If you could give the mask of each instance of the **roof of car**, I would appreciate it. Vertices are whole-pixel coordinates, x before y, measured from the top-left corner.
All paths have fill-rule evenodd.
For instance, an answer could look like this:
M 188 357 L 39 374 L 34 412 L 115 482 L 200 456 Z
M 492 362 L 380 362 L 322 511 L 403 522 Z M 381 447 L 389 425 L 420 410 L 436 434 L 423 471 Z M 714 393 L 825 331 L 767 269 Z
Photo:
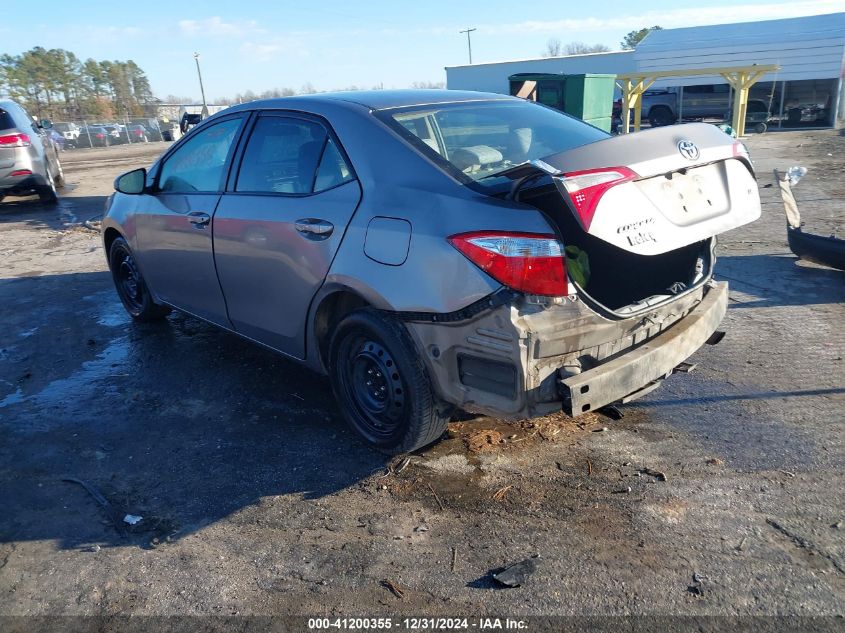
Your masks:
M 502 94 L 466 91 L 435 89 L 405 89 L 401 90 L 378 90 L 331 92 L 254 101 L 236 106 L 230 109 L 253 109 L 257 107 L 290 107 L 295 104 L 305 105 L 311 103 L 330 102 L 356 104 L 377 110 L 417 105 L 424 105 L 440 103 L 475 101 L 509 100 L 514 98 Z

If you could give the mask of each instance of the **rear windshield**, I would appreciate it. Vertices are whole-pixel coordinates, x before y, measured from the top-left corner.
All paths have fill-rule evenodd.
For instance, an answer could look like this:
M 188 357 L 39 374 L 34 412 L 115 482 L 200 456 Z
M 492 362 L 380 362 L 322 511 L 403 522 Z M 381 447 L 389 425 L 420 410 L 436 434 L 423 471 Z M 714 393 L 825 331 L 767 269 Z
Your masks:
M 0 130 L 4 130 L 14 128 L 16 127 L 16 125 L 10 114 L 6 111 L 0 108 Z
M 439 104 L 378 111 L 378 116 L 404 138 L 446 171 L 466 183 L 496 186 L 499 179 L 494 174 L 529 160 L 537 159 L 607 138 L 608 134 L 601 130 L 552 108 L 521 100 Z

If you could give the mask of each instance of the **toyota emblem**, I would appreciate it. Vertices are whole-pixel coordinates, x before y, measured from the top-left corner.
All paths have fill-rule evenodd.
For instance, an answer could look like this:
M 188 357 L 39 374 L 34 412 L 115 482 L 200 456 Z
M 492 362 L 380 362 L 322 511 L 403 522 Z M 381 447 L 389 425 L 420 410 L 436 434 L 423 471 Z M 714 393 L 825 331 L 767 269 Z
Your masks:
M 693 161 L 699 158 L 700 154 L 698 147 L 691 141 L 687 140 L 681 140 L 678 144 L 678 149 L 681 154 L 686 158 Z

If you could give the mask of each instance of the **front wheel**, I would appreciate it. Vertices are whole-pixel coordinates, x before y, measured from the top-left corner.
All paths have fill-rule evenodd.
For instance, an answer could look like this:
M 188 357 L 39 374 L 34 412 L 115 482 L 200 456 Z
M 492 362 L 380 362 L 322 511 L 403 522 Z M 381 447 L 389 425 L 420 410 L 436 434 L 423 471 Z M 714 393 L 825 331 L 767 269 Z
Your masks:
M 127 312 L 135 319 L 139 321 L 151 321 L 161 319 L 170 313 L 170 308 L 156 303 L 143 279 L 127 242 L 122 238 L 116 238 L 109 249 L 109 264 L 117 292 Z
M 412 451 L 436 441 L 446 429 L 448 416 L 432 390 L 428 373 L 411 338 L 400 322 L 373 309 L 354 311 L 339 324 L 332 339 L 330 347 L 329 371 L 333 390 L 348 423 L 369 443 L 382 452 L 394 454 Z
M 37 192 L 41 202 L 48 205 L 55 205 L 58 201 L 58 195 L 55 181 L 48 163 L 45 170 L 45 175 L 46 183 L 37 188 Z
M 54 179 L 55 186 L 58 188 L 63 188 L 65 185 L 65 179 L 62 165 L 58 153 L 56 153 L 56 159 L 57 173 Z

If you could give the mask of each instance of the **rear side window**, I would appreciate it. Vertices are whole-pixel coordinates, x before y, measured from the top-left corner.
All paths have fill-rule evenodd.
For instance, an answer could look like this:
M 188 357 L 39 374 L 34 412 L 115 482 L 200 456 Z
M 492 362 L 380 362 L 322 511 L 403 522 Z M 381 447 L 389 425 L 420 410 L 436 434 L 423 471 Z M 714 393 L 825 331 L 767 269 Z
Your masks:
M 325 147 L 317 172 L 314 189 L 315 192 L 323 191 L 334 187 L 354 179 L 352 172 L 333 140 L 329 138 Z
M 351 171 L 324 127 L 312 121 L 288 117 L 266 116 L 258 119 L 245 150 L 235 190 L 239 192 L 272 193 L 295 195 L 305 195 L 331 188 L 351 179 Z
M 163 166 L 159 178 L 159 190 L 166 192 L 190 193 L 199 192 L 216 192 L 222 189 L 225 165 L 234 140 L 243 119 L 233 118 L 210 126 L 199 131 L 178 148 L 168 157 Z
M 5 130 L 17 127 L 10 113 L 5 110 L 0 109 L 0 130 Z
M 502 100 L 489 102 L 449 103 L 385 110 L 375 113 L 378 117 L 443 169 L 468 184 L 476 183 L 484 187 L 497 186 L 497 173 L 529 160 L 539 159 L 583 145 L 607 138 L 608 134 L 579 120 L 547 107 L 521 100 Z

